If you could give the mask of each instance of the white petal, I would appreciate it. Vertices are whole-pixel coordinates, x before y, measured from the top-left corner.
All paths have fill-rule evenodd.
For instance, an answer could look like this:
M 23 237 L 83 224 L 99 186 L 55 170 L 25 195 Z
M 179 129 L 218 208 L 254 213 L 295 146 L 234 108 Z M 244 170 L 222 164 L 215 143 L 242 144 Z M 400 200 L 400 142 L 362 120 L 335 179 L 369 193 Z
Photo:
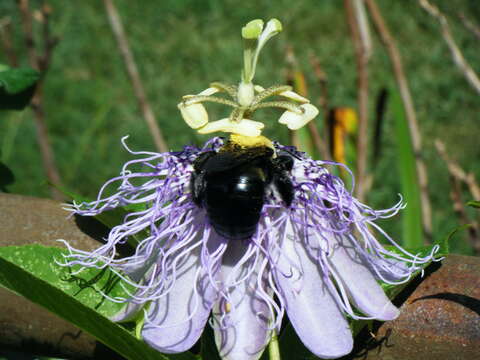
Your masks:
M 206 125 L 197 131 L 202 134 L 206 134 L 220 131 L 224 132 L 228 132 L 235 133 L 240 135 L 249 136 L 259 136 L 261 133 L 261 129 L 265 128 L 264 127 L 264 123 L 254 121 L 247 119 L 243 119 L 238 123 L 231 121 L 227 118 L 212 122 L 211 122 Z
M 345 288 L 356 307 L 366 315 L 381 320 L 391 320 L 396 318 L 399 314 L 399 310 L 393 305 L 377 282 L 366 261 L 356 250 L 350 239 L 339 237 L 338 243 L 334 247 L 332 256 L 329 259 L 339 275 Z
M 164 296 L 149 306 L 148 315 L 152 323 L 146 322 L 142 332 L 143 339 L 151 346 L 163 353 L 174 353 L 186 351 L 193 346 L 200 336 L 206 323 L 212 307 L 217 298 L 217 293 L 211 284 L 210 280 L 201 267 L 201 261 L 199 256 L 200 248 L 188 255 L 185 262 L 177 267 L 177 276 L 172 289 Z
M 199 96 L 210 96 L 220 91 L 220 89 L 215 87 L 210 87 L 197 94 Z
M 208 123 L 208 114 L 204 106 L 200 103 L 195 103 L 186 105 L 186 104 L 182 102 L 177 105 L 185 122 L 193 129 L 197 129 L 203 126 Z
M 247 280 L 230 289 L 230 301 L 228 305 L 223 298 L 215 305 L 213 313 L 215 328 L 215 338 L 222 360 L 254 360 L 259 359 L 270 338 L 268 327 L 269 310 L 266 304 L 259 296 L 257 280 L 258 272 L 254 271 Z M 244 242 L 238 241 L 230 241 L 228 252 L 224 257 L 224 264 L 222 268 L 222 277 L 227 284 L 241 277 L 246 270 L 246 265 L 237 270 L 233 268 L 245 251 L 246 246 Z M 224 328 L 220 328 L 223 323 Z
M 292 130 L 296 130 L 302 127 L 318 115 L 319 111 L 316 107 L 311 104 L 304 104 L 299 107 L 305 110 L 303 114 L 298 114 L 288 110 L 284 112 L 281 116 L 278 121 L 281 124 L 285 124 L 288 128 Z
M 306 98 L 292 91 L 285 91 L 281 93 L 278 95 L 286 97 L 292 100 L 303 103 L 307 103 L 311 102 Z
M 305 245 L 299 237 L 300 234 L 295 234 L 289 223 L 285 230 L 287 235 L 281 246 L 281 255 L 274 273 L 277 285 L 285 302 L 286 310 L 289 318 L 299 337 L 308 349 L 321 358 L 336 358 L 350 353 L 353 346 L 353 338 L 348 324 L 341 310 L 337 304 L 332 294 L 325 284 L 318 265 L 306 250 Z

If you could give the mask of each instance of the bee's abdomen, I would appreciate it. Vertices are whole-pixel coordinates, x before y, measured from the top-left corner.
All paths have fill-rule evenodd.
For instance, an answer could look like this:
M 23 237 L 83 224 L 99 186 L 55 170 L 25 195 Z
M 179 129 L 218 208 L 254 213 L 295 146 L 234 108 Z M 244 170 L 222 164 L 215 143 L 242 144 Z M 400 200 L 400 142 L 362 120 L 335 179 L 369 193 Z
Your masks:
M 226 175 L 218 174 L 207 181 L 207 187 L 203 204 L 209 216 L 211 224 L 217 233 L 229 239 L 243 239 L 251 237 L 255 232 L 259 221 L 264 201 L 265 191 L 265 177 L 260 169 L 256 168 L 250 168 L 234 175 L 230 174 Z

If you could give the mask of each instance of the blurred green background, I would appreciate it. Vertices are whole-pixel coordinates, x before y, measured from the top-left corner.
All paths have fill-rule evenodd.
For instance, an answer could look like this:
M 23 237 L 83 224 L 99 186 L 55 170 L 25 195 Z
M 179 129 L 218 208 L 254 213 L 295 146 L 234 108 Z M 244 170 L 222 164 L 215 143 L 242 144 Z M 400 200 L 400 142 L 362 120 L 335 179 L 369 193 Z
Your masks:
M 327 76 L 330 105 L 357 108 L 357 98 L 355 54 L 342 1 L 323 0 L 287 1 L 180 0 L 138 1 L 116 0 L 116 4 L 121 16 L 151 104 L 171 149 L 179 149 L 186 144 L 200 144 L 209 138 L 192 132 L 181 118 L 177 105 L 183 95 L 197 93 L 214 81 L 238 83 L 242 63 L 242 47 L 239 28 L 251 19 L 277 17 L 284 24 L 284 31 L 268 44 L 261 55 L 255 82 L 264 86 L 285 83 L 285 52 L 287 45 L 292 46 L 307 81 L 310 99 L 317 105 L 320 89 L 309 60 L 311 53 L 318 57 Z M 128 142 L 132 149 L 154 151 L 154 146 L 140 112 L 101 1 L 75 1 L 50 0 L 52 33 L 60 37 L 46 79 L 44 91 L 47 126 L 64 187 L 74 192 L 92 198 L 106 180 L 118 174 L 122 164 L 131 157 L 120 145 L 121 136 L 130 135 Z M 402 54 L 423 138 L 423 154 L 428 168 L 430 197 L 432 202 L 434 238 L 443 237 L 458 225 L 449 195 L 450 187 L 448 173 L 433 144 L 437 138 L 445 142 L 449 154 L 466 170 L 480 176 L 479 118 L 480 98 L 454 64 L 437 23 L 413 0 L 398 1 L 378 0 L 378 4 Z M 48 197 L 49 192 L 38 148 L 31 110 L 0 113 L 0 160 L 14 172 L 16 182 L 7 188 L 12 193 Z M 382 138 L 383 152 L 375 172 L 375 180 L 366 202 L 377 209 L 395 204 L 401 191 L 396 163 L 394 122 L 388 108 Z M 455 39 L 475 71 L 480 72 L 480 42 L 460 21 L 458 15 L 462 12 L 470 19 L 480 24 L 480 2 L 476 0 L 435 0 L 435 4 L 448 15 Z M 370 65 L 370 113 L 373 117 L 376 94 L 384 87 L 396 87 L 388 56 L 371 27 L 375 48 Z M 10 17 L 15 31 L 14 44 L 22 64 L 28 65 L 15 0 L 1 0 L 0 17 Z M 287 128 L 275 127 L 278 112 L 261 112 L 267 125 L 266 136 L 288 143 Z M 471 253 L 470 244 L 461 235 L 451 245 L 454 252 Z M 400 236 L 400 216 L 383 223 L 394 238 Z M 207 104 L 212 119 L 226 117 L 227 108 Z M 0 63 L 7 63 L 6 55 L 1 52 Z M 321 132 L 323 120 L 320 116 L 316 121 Z M 33 8 L 40 2 L 30 0 Z M 465 192 L 465 201 L 470 200 Z

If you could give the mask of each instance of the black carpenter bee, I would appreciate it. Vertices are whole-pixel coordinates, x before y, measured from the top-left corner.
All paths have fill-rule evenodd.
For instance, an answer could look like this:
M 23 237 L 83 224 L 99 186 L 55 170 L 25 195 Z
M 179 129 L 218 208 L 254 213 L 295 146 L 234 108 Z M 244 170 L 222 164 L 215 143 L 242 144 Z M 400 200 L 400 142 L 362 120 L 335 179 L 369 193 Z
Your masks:
M 228 143 L 218 151 L 211 151 L 200 154 L 194 162 L 194 169 L 191 180 L 191 190 L 194 202 L 199 206 L 205 208 L 212 226 L 219 235 L 229 239 L 244 239 L 249 238 L 255 233 L 261 214 L 265 199 L 273 185 L 287 207 L 291 205 L 293 199 L 294 189 L 289 175 L 294 163 L 293 158 L 286 154 L 280 154 L 274 158 L 274 150 L 267 146 L 241 147 L 233 143 Z

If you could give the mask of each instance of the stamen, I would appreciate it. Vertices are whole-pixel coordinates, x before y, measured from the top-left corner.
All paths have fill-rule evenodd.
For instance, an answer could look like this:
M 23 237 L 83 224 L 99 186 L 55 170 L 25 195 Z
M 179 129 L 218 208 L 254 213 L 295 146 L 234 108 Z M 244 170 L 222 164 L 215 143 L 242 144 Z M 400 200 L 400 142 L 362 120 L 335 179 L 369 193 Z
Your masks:
M 265 108 L 271 108 L 273 107 L 286 109 L 299 115 L 303 115 L 304 111 L 300 106 L 291 102 L 283 101 L 273 101 L 269 102 L 263 102 L 252 106 L 248 109 L 253 112 L 258 109 Z
M 204 102 L 211 102 L 218 103 L 229 106 L 234 107 L 238 107 L 238 104 L 236 102 L 226 99 L 214 96 L 191 95 L 185 95 L 183 98 L 183 104 L 186 106 L 197 103 Z
M 238 123 L 243 119 L 244 115 L 246 109 L 242 107 L 236 107 L 232 112 L 229 117 L 229 119 L 231 122 Z
M 283 92 L 292 90 L 292 87 L 287 85 L 275 85 L 263 90 L 260 93 L 256 95 L 251 105 L 255 105 L 261 102 L 267 98 L 273 96 L 278 95 Z
M 228 84 L 226 84 L 219 82 L 213 82 L 209 84 L 212 87 L 217 88 L 222 91 L 225 92 L 226 92 L 234 99 L 236 99 L 237 95 L 237 90 L 238 90 L 237 86 Z

